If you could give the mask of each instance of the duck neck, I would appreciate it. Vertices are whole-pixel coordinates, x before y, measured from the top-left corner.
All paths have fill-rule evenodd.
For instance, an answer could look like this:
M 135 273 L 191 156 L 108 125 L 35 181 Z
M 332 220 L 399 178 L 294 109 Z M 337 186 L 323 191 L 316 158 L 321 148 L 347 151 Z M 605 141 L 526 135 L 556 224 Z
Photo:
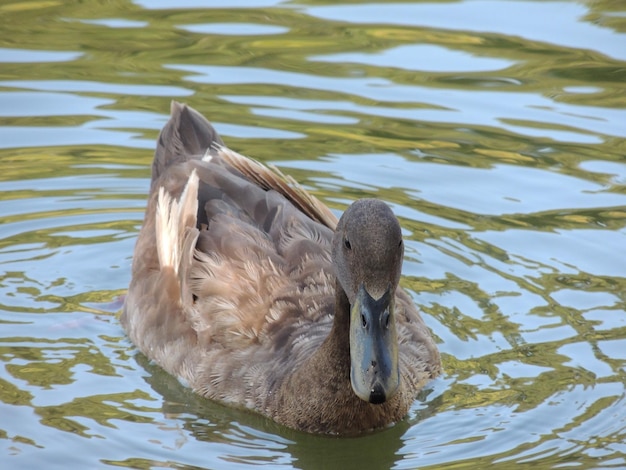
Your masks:
M 310 368 L 318 368 L 324 372 L 333 382 L 337 386 L 344 388 L 348 391 L 350 396 L 354 396 L 350 383 L 350 346 L 349 342 L 350 328 L 350 304 L 348 298 L 343 289 L 338 281 L 336 281 L 336 287 L 335 304 L 333 324 L 328 336 L 316 353 L 311 358 Z

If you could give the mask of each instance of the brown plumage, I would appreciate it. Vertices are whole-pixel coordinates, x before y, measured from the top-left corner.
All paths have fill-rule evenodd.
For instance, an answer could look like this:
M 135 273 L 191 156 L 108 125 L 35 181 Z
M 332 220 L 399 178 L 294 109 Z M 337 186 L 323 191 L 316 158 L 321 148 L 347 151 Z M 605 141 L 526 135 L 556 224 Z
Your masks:
M 407 294 L 398 285 L 404 248 L 398 221 L 386 204 L 369 198 L 353 203 L 338 222 L 331 211 L 287 176 L 227 149 L 208 121 L 190 107 L 173 102 L 170 120 L 159 135 L 145 220 L 135 247 L 131 284 L 120 319 L 130 338 L 144 354 L 206 398 L 255 410 L 284 425 L 309 432 L 347 434 L 384 427 L 403 418 L 422 386 L 441 371 L 440 356 L 425 324 Z

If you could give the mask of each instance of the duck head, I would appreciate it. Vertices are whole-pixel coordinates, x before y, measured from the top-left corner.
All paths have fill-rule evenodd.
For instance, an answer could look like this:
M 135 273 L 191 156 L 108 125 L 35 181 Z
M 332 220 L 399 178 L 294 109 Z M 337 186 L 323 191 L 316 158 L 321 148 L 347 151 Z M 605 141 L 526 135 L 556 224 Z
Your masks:
M 351 385 L 356 395 L 365 401 L 375 404 L 383 403 L 394 395 L 399 386 L 398 343 L 395 316 L 395 292 L 400 278 L 404 247 L 399 222 L 389 207 L 383 202 L 372 199 L 363 199 L 353 203 L 345 212 L 339 221 L 333 240 L 333 257 L 337 278 L 350 303 L 350 335 Z

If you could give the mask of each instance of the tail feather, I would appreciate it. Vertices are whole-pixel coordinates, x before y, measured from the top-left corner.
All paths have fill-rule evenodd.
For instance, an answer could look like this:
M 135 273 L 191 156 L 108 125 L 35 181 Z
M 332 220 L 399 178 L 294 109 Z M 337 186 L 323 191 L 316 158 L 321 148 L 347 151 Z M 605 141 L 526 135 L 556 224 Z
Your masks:
M 207 150 L 224 144 L 221 137 L 209 122 L 198 112 L 184 104 L 172 101 L 171 106 L 171 117 L 159 135 L 152 170 L 152 182 L 156 181 L 166 168 L 174 164 L 181 163 L 191 159 L 201 159 Z

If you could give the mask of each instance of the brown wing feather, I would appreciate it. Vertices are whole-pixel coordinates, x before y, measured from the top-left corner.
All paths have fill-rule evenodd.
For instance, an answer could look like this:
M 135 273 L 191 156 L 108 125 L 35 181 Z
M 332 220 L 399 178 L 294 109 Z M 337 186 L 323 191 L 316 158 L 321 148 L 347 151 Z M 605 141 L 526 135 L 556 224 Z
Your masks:
M 285 175 L 275 166 L 265 166 L 254 160 L 239 154 L 222 145 L 215 145 L 219 156 L 232 167 L 241 172 L 244 176 L 264 189 L 277 191 L 313 220 L 317 221 L 334 230 L 337 224 L 337 217 L 322 203 L 298 184 L 292 177 Z

